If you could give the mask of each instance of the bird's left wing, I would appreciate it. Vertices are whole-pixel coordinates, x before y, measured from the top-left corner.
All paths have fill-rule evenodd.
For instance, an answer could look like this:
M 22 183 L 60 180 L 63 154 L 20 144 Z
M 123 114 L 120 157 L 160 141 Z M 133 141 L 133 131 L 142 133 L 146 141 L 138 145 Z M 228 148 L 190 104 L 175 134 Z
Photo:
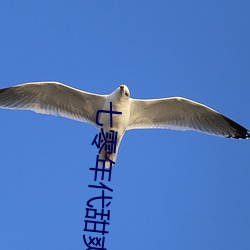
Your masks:
M 202 104 L 180 97 L 172 97 L 174 98 L 169 98 L 146 100 L 130 99 L 130 120 L 127 128 L 128 130 L 133 129 L 161 128 L 179 130 L 194 130 L 206 133 L 225 137 L 242 138 L 244 139 L 250 136 L 250 132 L 245 128 L 214 110 Z
M 27 110 L 31 110 L 40 113 L 45 114 L 58 115 L 80 121 L 90 123 L 95 125 L 96 112 L 103 107 L 106 97 L 105 95 L 99 95 L 78 90 L 57 82 L 35 82 L 18 85 L 10 88 L 0 89 L 0 108 Z

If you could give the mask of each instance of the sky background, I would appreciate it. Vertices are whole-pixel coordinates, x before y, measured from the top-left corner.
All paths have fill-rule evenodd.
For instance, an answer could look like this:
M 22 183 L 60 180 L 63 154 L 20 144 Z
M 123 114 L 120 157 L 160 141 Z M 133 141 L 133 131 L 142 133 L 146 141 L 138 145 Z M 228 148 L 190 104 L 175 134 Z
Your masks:
M 250 2 L 238 0 L 184 1 L 103 1 L 99 0 L 59 1 L 47 0 L 39 1 L 0 1 L 0 88 L 33 81 L 58 81 L 86 91 L 108 95 L 123 82 L 130 88 L 132 98 L 153 98 L 181 96 L 203 103 L 217 110 L 246 127 L 250 128 L 249 96 L 250 40 Z M 136 130 L 127 132 L 121 144 L 117 161 L 109 186 L 114 190 L 112 202 L 110 206 L 111 216 L 105 247 L 109 250 L 145 249 L 192 250 L 250 249 L 250 166 L 249 161 L 250 141 L 227 139 L 194 132 L 184 132 L 165 130 Z M 97 150 L 90 145 L 97 131 L 93 126 L 60 117 L 41 115 L 28 111 L 0 110 L 1 131 L 0 152 L 0 248 L 7 250 L 19 249 L 32 250 L 48 249 L 73 250 L 87 249 L 82 239 L 86 202 L 96 194 L 87 187 L 93 183 L 93 172 L 88 169 L 94 166 Z

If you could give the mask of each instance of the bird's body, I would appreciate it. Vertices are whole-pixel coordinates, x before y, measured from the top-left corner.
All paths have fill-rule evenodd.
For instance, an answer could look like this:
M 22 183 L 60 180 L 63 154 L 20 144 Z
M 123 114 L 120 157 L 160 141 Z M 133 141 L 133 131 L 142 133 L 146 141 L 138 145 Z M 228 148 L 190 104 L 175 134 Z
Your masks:
M 117 140 L 115 152 L 118 152 L 120 143 L 126 131 L 129 122 L 130 112 L 130 102 L 129 98 L 121 98 L 119 89 L 118 89 L 114 91 L 114 92 L 107 96 L 106 100 L 102 109 L 103 110 L 110 110 L 110 103 L 112 103 L 112 110 L 114 111 L 121 112 L 121 114 L 116 114 L 102 113 L 99 120 L 100 124 L 103 124 L 103 128 L 104 134 L 108 133 L 110 130 L 117 131 L 118 131 L 117 136 Z M 117 153 L 107 154 L 109 153 L 104 150 L 102 150 L 100 155 L 100 159 L 105 159 L 106 155 L 108 158 L 114 162 L 116 161 Z M 110 122 L 110 118 L 111 114 L 113 116 L 112 119 L 112 128 Z
M 100 159 L 105 159 L 106 156 L 115 163 L 120 143 L 126 131 L 133 129 L 144 129 L 155 128 L 181 130 L 194 130 L 206 133 L 229 138 L 244 139 L 250 137 L 250 132 L 245 128 L 214 110 L 202 104 L 181 97 L 177 97 L 147 100 L 136 99 L 130 98 L 130 93 L 127 85 L 122 85 L 109 95 L 100 95 L 78 90 L 57 82 L 38 82 L 23 84 L 8 88 L 0 89 L 0 108 L 31 110 L 40 113 L 58 115 L 84 122 L 90 123 L 95 126 L 100 130 L 102 128 L 105 134 L 111 130 L 117 131 L 117 137 L 116 152 L 111 154 L 103 149 L 100 154 Z M 105 110 L 109 111 L 111 101 L 112 103 L 112 110 L 123 114 L 113 114 L 101 112 L 97 122 L 104 125 L 100 126 L 96 123 L 96 118 L 98 110 Z M 111 128 L 110 115 L 113 116 L 113 123 Z

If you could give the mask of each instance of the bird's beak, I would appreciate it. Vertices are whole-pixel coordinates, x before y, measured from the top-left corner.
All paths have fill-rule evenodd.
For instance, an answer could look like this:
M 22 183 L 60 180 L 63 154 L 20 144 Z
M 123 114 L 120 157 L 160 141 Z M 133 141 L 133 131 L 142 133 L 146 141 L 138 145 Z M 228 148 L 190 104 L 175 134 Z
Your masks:
M 120 85 L 121 92 L 124 92 L 124 85 Z

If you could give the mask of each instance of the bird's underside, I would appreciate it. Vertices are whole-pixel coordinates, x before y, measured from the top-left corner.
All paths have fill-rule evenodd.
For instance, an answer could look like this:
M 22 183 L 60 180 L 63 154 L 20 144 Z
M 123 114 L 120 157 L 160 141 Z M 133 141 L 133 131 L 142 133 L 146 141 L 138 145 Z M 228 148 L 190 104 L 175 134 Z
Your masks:
M 143 100 L 130 98 L 130 93 L 127 85 L 122 85 L 109 95 L 100 95 L 79 90 L 57 82 L 37 82 L 23 84 L 8 88 L 0 89 L 0 107 L 8 109 L 29 110 L 44 114 L 58 115 L 83 122 L 89 123 L 100 129 L 96 123 L 96 112 L 103 109 L 107 103 L 111 102 L 122 111 L 122 120 L 121 118 L 118 125 L 125 131 L 117 131 L 123 134 L 126 130 L 155 128 L 181 130 L 193 130 L 214 135 L 228 138 L 245 139 L 250 137 L 250 132 L 245 128 L 231 119 L 204 105 L 185 98 L 179 97 Z M 109 151 L 105 156 L 110 157 Z M 122 135 L 120 139 L 119 144 L 122 138 Z

